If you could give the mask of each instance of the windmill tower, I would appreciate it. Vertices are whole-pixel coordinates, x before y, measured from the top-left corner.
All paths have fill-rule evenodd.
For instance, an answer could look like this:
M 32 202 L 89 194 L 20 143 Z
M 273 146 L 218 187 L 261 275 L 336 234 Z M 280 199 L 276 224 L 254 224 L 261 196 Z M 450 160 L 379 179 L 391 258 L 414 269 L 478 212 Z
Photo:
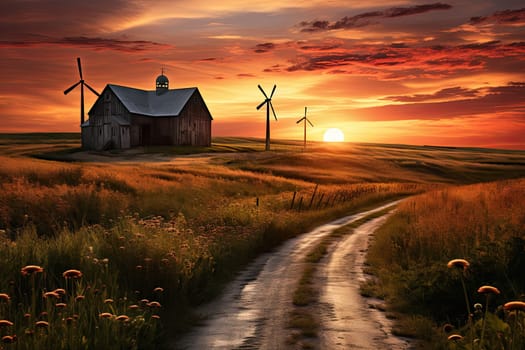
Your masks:
M 81 88 L 80 101 L 81 108 L 80 112 L 80 116 L 81 126 L 84 122 L 84 85 L 92 92 L 96 95 L 99 96 L 101 95 L 97 92 L 84 81 L 82 71 L 80 58 L 78 56 L 77 58 L 77 63 L 79 72 L 80 80 L 64 91 L 64 95 L 66 95 L 70 92 L 80 84 Z
M 306 149 L 306 139 L 307 141 L 306 135 L 307 123 L 311 125 L 313 128 L 313 124 L 310 121 L 306 116 L 307 111 L 307 107 L 305 107 L 304 116 L 295 123 L 298 124 L 302 121 L 304 121 L 304 144 L 303 148 Z
M 255 108 L 258 110 L 265 104 L 267 105 L 266 118 L 266 141 L 265 150 L 268 151 L 270 150 L 270 107 L 271 109 L 273 114 L 276 121 L 277 121 L 277 119 L 271 100 L 275 91 L 276 87 L 276 85 L 274 85 L 274 86 L 271 93 L 269 98 L 267 95 L 260 85 L 258 85 L 258 87 L 266 99 Z

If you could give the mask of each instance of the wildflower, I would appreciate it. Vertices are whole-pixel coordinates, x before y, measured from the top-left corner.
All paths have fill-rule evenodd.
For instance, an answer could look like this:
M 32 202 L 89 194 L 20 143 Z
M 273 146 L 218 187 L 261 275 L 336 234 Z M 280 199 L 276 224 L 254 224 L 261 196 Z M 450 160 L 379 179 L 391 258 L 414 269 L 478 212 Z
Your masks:
M 138 270 L 142 270 L 143 268 L 143 266 L 141 265 L 137 265 L 136 268 Z
M 483 308 L 482 304 L 478 303 L 474 304 L 474 309 L 477 310 L 481 310 Z
M 64 308 L 68 305 L 65 303 L 58 303 L 54 305 L 58 308 Z
M 54 292 L 60 295 L 65 295 L 66 293 L 66 291 L 65 290 L 61 288 L 58 288 L 53 291 Z
M 52 292 L 45 292 L 43 295 L 44 298 L 48 298 L 53 297 L 57 299 L 61 298 L 60 297 L 60 295 L 54 291 L 50 291 Z
M 30 318 L 31 316 L 31 314 L 29 313 L 25 313 L 23 317 L 26 318 Z
M 147 299 L 141 299 L 140 302 L 144 304 L 148 304 L 149 302 L 149 300 Z
M 481 286 L 478 290 L 478 293 L 488 294 L 492 293 L 491 294 L 499 295 L 500 293 L 499 289 L 495 287 L 486 285 L 485 286 Z
M 25 276 L 28 275 L 35 273 L 41 273 L 45 270 L 43 268 L 37 265 L 27 265 L 21 269 L 21 274 Z
M 447 267 L 450 268 L 456 267 L 457 268 L 463 268 L 463 270 L 467 270 L 467 269 L 470 265 L 468 261 L 464 259 L 452 259 L 454 260 L 450 260 L 447 264 Z
M 105 304 L 109 304 L 114 302 L 114 300 L 110 298 L 106 299 L 104 301 Z
M 80 301 L 85 299 L 85 296 L 83 295 L 79 295 L 75 297 L 75 301 Z
M 47 328 L 49 325 L 50 324 L 46 321 L 38 321 L 35 323 L 36 327 L 44 328 Z
M 9 295 L 5 293 L 0 293 L 0 301 L 3 301 L 8 302 L 10 299 Z
M 139 306 L 135 304 L 131 305 L 128 307 L 130 310 L 135 310 L 139 308 Z
M 126 315 L 120 315 L 116 317 L 116 320 L 124 322 L 128 322 L 130 318 Z
M 451 332 L 454 327 L 454 326 L 448 323 L 443 326 L 443 330 L 446 334 L 447 333 Z
M 147 306 L 150 307 L 160 308 L 161 306 L 162 305 L 158 302 L 156 301 L 152 301 L 148 303 Z
M 5 326 L 13 326 L 13 323 L 11 321 L 7 320 L 0 320 L 0 327 Z
M 2 337 L 2 342 L 7 344 L 14 343 L 16 340 L 16 335 L 12 336 L 8 335 Z
M 160 316 L 155 314 L 151 315 L 151 318 L 154 319 L 159 320 L 160 318 Z
M 72 317 L 67 317 L 65 320 L 66 324 L 70 325 L 74 320 Z
M 506 302 L 508 303 L 504 304 L 504 309 L 510 311 L 517 310 L 521 311 L 525 311 L 525 302 L 519 301 L 512 301 L 510 302 Z
M 99 316 L 101 318 L 112 318 L 113 316 L 114 315 L 108 312 L 103 312 L 105 313 L 100 313 Z
M 154 292 L 162 293 L 164 290 L 162 287 L 156 287 L 154 290 Z
M 457 334 L 454 334 L 450 335 L 447 339 L 450 341 L 458 341 L 464 338 L 461 335 Z
M 78 270 L 74 269 L 69 269 L 71 270 L 68 270 L 63 273 L 63 277 L 67 279 L 74 278 L 78 278 L 82 277 L 82 272 Z

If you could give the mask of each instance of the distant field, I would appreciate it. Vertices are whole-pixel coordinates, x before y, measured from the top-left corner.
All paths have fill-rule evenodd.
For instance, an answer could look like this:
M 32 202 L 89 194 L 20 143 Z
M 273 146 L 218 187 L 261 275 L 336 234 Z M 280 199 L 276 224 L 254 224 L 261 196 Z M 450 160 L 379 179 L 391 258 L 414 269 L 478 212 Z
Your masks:
M 89 333 L 104 322 L 95 316 L 78 325 L 75 336 L 64 340 L 63 348 L 78 348 L 78 339 L 89 339 L 91 348 L 120 348 L 144 340 L 151 344 L 163 341 L 155 322 L 160 316 L 164 327 L 182 327 L 188 323 L 188 311 L 194 305 L 210 298 L 235 271 L 259 254 L 320 223 L 398 198 L 455 185 L 525 177 L 525 152 L 497 150 L 373 144 L 337 144 L 311 143 L 304 152 L 301 142 L 274 140 L 271 152 L 264 152 L 263 140 L 244 138 L 215 138 L 211 147 L 146 147 L 122 151 L 84 152 L 80 149 L 79 134 L 0 134 L 0 265 L 8 267 L 0 271 L 0 292 L 10 293 L 10 305 L 25 305 L 21 308 L 10 307 L 6 314 L 14 320 L 20 348 L 42 349 L 50 347 L 51 340 L 38 346 L 31 342 L 24 343 L 24 309 L 43 310 L 52 306 L 29 296 L 56 289 L 74 286 L 61 276 L 66 269 L 79 269 L 84 273 L 79 286 L 67 290 L 65 311 L 75 312 L 74 293 L 105 289 L 103 300 L 99 294 L 91 295 L 84 311 L 91 315 L 96 310 L 122 314 L 128 313 L 134 328 L 115 343 L 110 337 L 104 340 Z M 46 272 L 35 288 L 19 273 L 24 265 L 41 265 Z M 146 308 L 138 302 L 143 298 L 162 302 L 162 310 Z M 48 321 L 62 328 L 61 317 Z M 105 299 L 121 300 L 112 306 Z M 125 309 L 134 304 L 133 313 Z

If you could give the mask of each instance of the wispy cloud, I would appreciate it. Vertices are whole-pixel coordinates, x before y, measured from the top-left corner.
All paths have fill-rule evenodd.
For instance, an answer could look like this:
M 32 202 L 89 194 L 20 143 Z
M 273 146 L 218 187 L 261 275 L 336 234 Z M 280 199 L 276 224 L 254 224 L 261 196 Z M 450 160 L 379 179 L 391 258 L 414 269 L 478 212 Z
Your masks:
M 302 32 L 315 32 L 342 29 L 360 28 L 375 23 L 374 21 L 383 18 L 391 18 L 414 15 L 436 10 L 447 10 L 453 7 L 451 5 L 442 3 L 434 3 L 430 4 L 417 5 L 409 7 L 394 7 L 381 11 L 376 11 L 366 12 L 352 16 L 346 16 L 335 22 L 331 22 L 324 20 L 304 21 L 299 24 Z
M 489 23 L 491 22 L 501 24 L 509 24 L 514 25 L 518 24 L 525 25 L 525 8 L 520 9 L 512 10 L 509 9 L 501 11 L 496 12 L 491 15 L 487 16 L 483 16 L 473 17 L 470 19 L 470 23 L 475 25 L 485 23 Z
M 166 49 L 173 48 L 173 45 L 164 44 L 151 41 L 137 40 L 125 40 L 109 38 L 94 37 L 78 36 L 79 37 L 50 38 L 38 40 L 22 41 L 0 41 L 0 48 L 9 48 L 32 47 L 47 45 L 56 45 L 66 47 L 78 47 L 89 48 L 97 51 L 106 50 L 111 50 L 127 52 L 131 52 Z

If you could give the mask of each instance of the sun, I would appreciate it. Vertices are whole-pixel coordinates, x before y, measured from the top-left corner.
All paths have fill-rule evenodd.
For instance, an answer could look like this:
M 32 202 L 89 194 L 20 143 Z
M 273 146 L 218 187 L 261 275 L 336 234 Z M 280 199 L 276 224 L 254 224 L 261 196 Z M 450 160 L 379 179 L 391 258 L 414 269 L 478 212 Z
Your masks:
M 325 131 L 323 138 L 323 142 L 343 142 L 344 140 L 344 133 L 338 128 L 330 128 Z

